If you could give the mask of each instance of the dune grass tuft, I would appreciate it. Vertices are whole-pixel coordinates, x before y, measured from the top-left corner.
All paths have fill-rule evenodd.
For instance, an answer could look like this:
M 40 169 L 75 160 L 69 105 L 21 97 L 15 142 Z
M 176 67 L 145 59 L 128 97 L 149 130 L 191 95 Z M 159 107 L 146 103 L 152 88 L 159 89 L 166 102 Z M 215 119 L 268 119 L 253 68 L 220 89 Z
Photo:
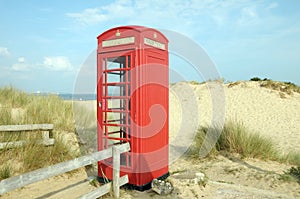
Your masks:
M 297 167 L 294 167 L 290 168 L 289 173 L 289 174 L 297 179 L 300 184 L 300 166 Z
M 299 152 L 294 151 L 290 152 L 281 156 L 280 159 L 281 162 L 285 162 L 290 164 L 295 165 L 300 167 L 300 152 Z
M 10 165 L 8 164 L 4 164 L 0 169 L 0 181 L 7 178 L 11 177 L 12 173 L 12 169 Z
M 0 103 L 4 105 L 9 107 L 16 108 L 22 107 L 29 103 L 31 98 L 31 96 L 22 91 L 16 89 L 11 86 L 7 86 L 9 87 L 0 88 Z
M 55 144 L 52 146 L 47 146 L 41 145 L 36 142 L 37 138 L 30 138 L 27 142 L 27 144 L 23 146 L 15 148 L 9 148 L 11 149 L 5 148 L 0 151 L 0 158 L 2 162 L 5 162 L 5 167 L 0 168 L 0 178 L 4 179 L 13 175 L 23 173 L 48 166 L 71 159 L 76 157 L 75 153 L 69 150 L 69 148 L 59 139 L 55 139 Z M 9 171 L 9 175 L 4 175 L 5 171 Z
M 51 165 L 68 160 L 69 160 L 75 157 L 75 154 L 72 154 L 72 153 L 66 145 L 60 139 L 56 138 L 55 140 L 55 144 L 52 146 L 46 147 L 42 145 L 38 145 L 33 139 L 28 145 L 25 146 L 20 150 L 22 154 L 20 159 L 23 163 L 23 167 L 24 171 L 22 172 L 25 172 L 33 170 Z
M 263 137 L 257 133 L 251 133 L 245 126 L 240 123 L 230 122 L 226 124 L 222 130 L 221 135 L 219 138 L 216 146 L 218 151 L 224 150 L 233 153 L 238 153 L 245 157 L 249 158 L 272 159 L 270 160 L 278 158 L 278 153 L 276 151 L 272 142 L 268 139 Z
M 54 124 L 54 136 L 65 132 L 75 132 L 72 103 L 65 102 L 57 96 L 52 95 L 46 96 L 36 96 L 31 94 L 27 94 L 10 86 L 4 88 L 0 88 L 0 125 L 29 124 L 36 124 L 49 123 Z M 6 178 L 15 175 L 61 162 L 74 158 L 78 155 L 76 152 L 70 151 L 70 147 L 65 144 L 57 135 L 55 138 L 55 142 L 53 146 L 47 146 L 36 144 L 37 139 L 41 139 L 41 133 L 15 132 L 0 132 L 0 142 L 10 142 L 20 140 L 26 140 L 27 144 L 17 148 L 5 148 L 0 151 L 0 163 L 6 166 L 0 166 L 0 178 Z
M 187 82 L 192 85 L 197 85 L 204 84 L 197 81 L 193 81 L 195 80 Z
M 208 133 L 216 136 L 220 135 L 218 138 L 216 145 L 215 145 L 207 156 L 214 156 L 222 151 L 232 153 L 236 153 L 240 154 L 244 158 L 255 158 L 265 160 L 272 160 L 280 162 L 283 162 L 295 165 L 300 165 L 300 153 L 296 152 L 292 152 L 287 154 L 281 155 L 275 147 L 274 143 L 269 139 L 264 137 L 257 133 L 251 131 L 245 127 L 242 123 L 236 122 L 227 122 L 223 128 L 217 127 L 201 127 L 198 131 L 190 148 L 188 154 L 190 157 L 199 158 L 199 152 L 203 144 L 205 137 Z
M 263 87 L 278 91 L 291 95 L 295 92 L 300 93 L 300 86 L 299 88 L 296 84 L 289 82 L 278 82 L 270 80 L 266 80 L 268 81 L 262 81 L 260 84 L 261 87 Z
M 270 79 L 264 78 L 265 79 L 261 79 L 258 77 L 253 77 L 255 78 L 251 78 L 250 81 L 255 81 L 259 82 L 261 87 L 263 87 L 274 90 L 279 91 L 286 94 L 291 95 L 294 93 L 292 92 L 300 93 L 300 87 L 294 83 L 290 82 L 284 82 L 274 81 Z
M 0 125 L 27 124 L 53 123 L 56 130 L 74 131 L 74 123 L 73 116 L 72 103 L 67 103 L 57 96 L 53 95 L 43 96 L 36 96 L 31 94 L 27 94 L 11 87 L 7 87 L 3 88 L 0 88 Z

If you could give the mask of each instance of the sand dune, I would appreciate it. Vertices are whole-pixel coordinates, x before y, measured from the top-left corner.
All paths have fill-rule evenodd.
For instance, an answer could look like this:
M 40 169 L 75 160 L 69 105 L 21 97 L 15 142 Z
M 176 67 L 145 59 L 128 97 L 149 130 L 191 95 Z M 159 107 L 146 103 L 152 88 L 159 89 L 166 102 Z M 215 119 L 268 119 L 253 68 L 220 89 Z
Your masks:
M 256 132 L 272 140 L 281 152 L 285 153 L 293 150 L 300 151 L 300 93 L 285 94 L 266 88 L 261 88 L 258 82 L 239 82 L 228 84 L 218 84 L 214 82 L 202 84 L 192 84 L 181 82 L 170 86 L 170 149 L 182 146 L 188 146 L 197 127 L 213 125 L 224 120 L 241 122 L 253 132 Z M 235 158 L 218 157 L 214 160 L 189 160 L 182 158 L 176 159 L 183 151 L 176 153 L 172 149 L 170 155 L 174 157 L 170 166 L 170 172 L 179 173 L 180 180 L 176 175 L 171 175 L 169 179 L 173 182 L 175 189 L 167 198 L 300 198 L 300 185 L 296 182 L 283 182 L 280 177 L 290 166 L 273 162 L 267 162 L 255 160 L 235 161 Z M 76 120 L 81 128 L 96 129 L 96 102 L 92 101 L 74 102 L 79 116 Z M 54 179 L 48 179 L 46 184 L 37 183 L 4 195 L 3 198 L 17 198 L 23 194 L 32 198 L 47 195 L 38 190 L 47 190 L 47 184 L 63 183 L 62 179 L 58 182 Z M 191 183 L 190 176 L 202 170 L 207 174 L 210 181 L 205 188 Z M 129 192 L 122 190 L 121 194 L 122 198 L 162 198 L 151 192 Z M 75 188 L 79 181 L 85 183 L 81 191 L 88 191 L 92 189 L 88 182 L 84 182 L 85 174 L 79 179 L 69 177 L 65 180 L 68 186 L 73 183 Z M 80 195 L 69 195 L 70 191 L 63 192 L 59 191 L 49 191 L 51 198 L 60 198 L 64 196 L 69 199 Z M 220 99 L 214 101 L 212 95 Z M 219 114 L 223 109 L 225 114 Z
M 283 154 L 292 151 L 300 151 L 300 93 L 287 94 L 283 94 L 277 91 L 266 88 L 260 87 L 259 82 L 238 82 L 226 84 L 220 84 L 215 82 L 211 82 L 203 84 L 192 84 L 185 82 L 180 82 L 170 86 L 169 113 L 169 117 L 170 126 L 169 130 L 171 157 L 172 161 L 179 157 L 184 151 L 172 151 L 172 147 L 186 149 L 193 139 L 195 131 L 201 126 L 208 126 L 217 124 L 221 124 L 226 121 L 242 122 L 252 133 L 258 133 L 263 136 L 272 140 Z M 96 101 L 74 101 L 75 118 L 76 124 L 82 129 L 96 129 Z M 88 135 L 85 130 L 81 135 Z M 85 142 L 89 142 L 86 138 L 82 136 Z M 89 137 L 94 137 L 97 135 L 93 135 Z M 97 146 L 94 142 L 93 146 Z M 94 147 L 92 151 L 97 149 Z
M 260 87 L 258 82 L 241 82 L 237 84 L 224 84 L 225 97 L 225 117 L 227 121 L 231 120 L 241 122 L 251 131 L 256 132 L 266 137 L 271 139 L 274 143 L 278 144 L 279 149 L 283 151 L 300 150 L 300 94 L 294 92 L 292 96 L 287 94 L 282 98 L 279 92 L 269 89 Z M 201 117 L 200 125 L 204 125 L 209 124 L 209 116 L 211 116 L 211 105 L 209 102 L 209 89 L 207 89 L 207 85 L 195 85 L 191 86 L 195 89 L 196 94 L 199 98 L 199 105 Z

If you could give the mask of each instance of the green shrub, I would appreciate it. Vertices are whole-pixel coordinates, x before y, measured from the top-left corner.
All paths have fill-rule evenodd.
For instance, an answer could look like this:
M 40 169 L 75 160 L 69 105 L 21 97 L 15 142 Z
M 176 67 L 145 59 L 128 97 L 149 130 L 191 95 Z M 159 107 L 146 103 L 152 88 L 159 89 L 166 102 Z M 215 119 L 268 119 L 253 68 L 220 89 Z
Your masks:
M 251 81 L 260 81 L 262 80 L 258 77 L 254 77 L 249 80 Z

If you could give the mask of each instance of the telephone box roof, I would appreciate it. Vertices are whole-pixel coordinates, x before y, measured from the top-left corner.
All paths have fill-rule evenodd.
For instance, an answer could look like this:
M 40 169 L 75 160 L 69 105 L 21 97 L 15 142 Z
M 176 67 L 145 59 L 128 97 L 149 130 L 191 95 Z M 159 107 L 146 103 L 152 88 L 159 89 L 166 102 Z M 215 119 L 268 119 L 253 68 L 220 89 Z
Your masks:
M 127 30 L 132 30 L 142 33 L 142 32 L 151 30 L 156 32 L 160 34 L 166 41 L 167 43 L 168 41 L 168 40 L 165 35 L 158 30 L 153 28 L 144 27 L 144 26 L 133 25 L 130 25 L 126 26 L 121 26 L 112 28 L 106 31 L 99 35 L 98 35 L 97 39 L 98 38 L 108 33 L 109 32 L 116 30 L 122 30 L 122 29 L 124 30 L 129 29 Z

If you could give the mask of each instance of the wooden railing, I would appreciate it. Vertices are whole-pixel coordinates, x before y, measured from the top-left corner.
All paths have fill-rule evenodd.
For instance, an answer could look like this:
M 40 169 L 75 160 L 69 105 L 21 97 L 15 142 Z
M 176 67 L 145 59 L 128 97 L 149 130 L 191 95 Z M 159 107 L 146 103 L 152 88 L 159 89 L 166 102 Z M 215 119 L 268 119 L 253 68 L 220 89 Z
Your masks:
M 42 139 L 37 141 L 39 143 L 37 144 L 42 144 L 47 146 L 55 144 L 54 143 L 54 138 L 50 138 L 50 133 L 52 132 L 53 128 L 53 124 L 31 124 L 29 125 L 10 125 L 0 126 L 0 132 L 8 132 L 8 133 L 12 132 L 16 132 L 33 131 L 31 132 L 37 131 L 41 131 L 42 133 Z M 25 140 L 17 140 L 19 141 L 5 142 L 0 143 L 0 149 L 18 147 L 26 145 L 27 141 Z
M 105 194 L 109 193 L 112 187 L 115 198 L 119 198 L 119 187 L 127 183 L 128 183 L 128 176 L 126 175 L 120 177 L 120 154 L 130 151 L 129 143 L 125 143 L 125 144 L 113 146 L 112 148 L 107 149 L 88 155 L 84 156 L 68 161 L 51 166 L 16 176 L 0 181 L 0 195 L 13 190 L 42 180 L 74 170 L 91 164 L 98 161 L 104 160 L 108 158 L 113 157 L 113 181 L 109 183 L 103 185 L 93 191 L 82 196 L 80 198 L 88 199 L 101 197 Z

